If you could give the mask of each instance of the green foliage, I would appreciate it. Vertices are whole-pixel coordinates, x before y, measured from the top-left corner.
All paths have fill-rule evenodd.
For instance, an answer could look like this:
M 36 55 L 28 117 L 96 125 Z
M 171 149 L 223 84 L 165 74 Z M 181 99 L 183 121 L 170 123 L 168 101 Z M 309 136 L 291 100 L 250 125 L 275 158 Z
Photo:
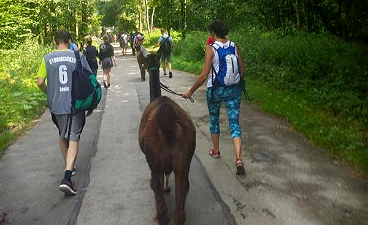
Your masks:
M 122 1 L 118 0 L 114 0 L 108 1 L 101 0 L 97 2 L 97 8 L 99 12 L 102 16 L 102 21 L 101 21 L 103 26 L 107 26 L 110 27 L 115 25 L 118 21 L 119 15 L 121 14 L 124 4 Z
M 297 36 L 284 36 L 276 32 L 262 33 L 256 30 L 244 30 L 231 33 L 229 38 L 239 44 L 246 65 L 248 90 L 252 98 L 258 102 L 265 111 L 284 117 L 294 125 L 295 129 L 302 132 L 315 143 L 323 147 L 336 157 L 354 164 L 368 174 L 368 100 L 368 82 L 368 53 L 368 47 L 365 45 L 343 42 L 335 37 L 326 35 L 308 34 L 303 33 Z M 174 51 L 173 67 L 182 69 L 191 72 L 199 73 L 203 65 L 203 50 L 208 34 L 197 32 L 188 34 L 187 40 L 178 42 Z
M 99 21 L 92 20 L 93 12 L 95 9 L 92 1 L 86 0 L 67 0 L 63 1 L 47 0 L 4 0 L 0 2 L 0 20 L 1 24 L 0 37 L 0 49 L 7 49 L 16 48 L 18 44 L 24 43 L 27 38 L 34 37 L 38 37 L 41 43 L 50 44 L 52 43 L 54 35 L 58 29 L 63 28 L 69 30 L 73 37 L 73 41 L 81 43 L 83 41 L 84 37 L 88 35 L 92 27 L 96 27 Z
M 0 49 L 9 49 L 14 48 L 17 44 L 22 42 L 26 38 L 32 35 L 31 31 L 36 13 L 34 9 L 30 6 L 34 6 L 33 1 L 17 0 L 2 0 L 0 3 L 0 21 L 1 25 L 0 34 Z
M 115 26 L 115 32 L 120 33 L 126 32 L 129 33 L 135 31 L 138 18 L 137 12 L 137 8 L 139 4 L 137 0 L 130 1 L 124 0 L 113 0 L 109 1 L 99 0 L 96 5 L 99 13 L 101 16 L 101 22 L 104 27 L 110 27 Z
M 248 76 L 273 86 L 280 90 L 285 90 L 303 94 L 307 101 L 312 102 L 317 106 L 334 114 L 343 116 L 348 119 L 359 120 L 368 125 L 368 103 L 367 99 L 368 91 L 368 63 L 368 46 L 362 44 L 346 43 L 332 36 L 311 34 L 301 34 L 297 36 L 283 36 L 276 33 L 266 33 L 262 35 L 249 32 L 245 32 L 241 36 L 238 32 L 231 37 L 238 42 L 244 52 L 244 57 L 248 67 Z
M 148 29 L 152 21 L 154 27 L 163 27 L 167 29 L 184 30 L 195 31 L 197 30 L 204 31 L 212 20 L 217 19 L 223 20 L 227 24 L 229 28 L 236 28 L 249 27 L 266 31 L 277 31 L 291 35 L 301 32 L 316 33 L 323 33 L 327 32 L 344 39 L 364 42 L 368 42 L 368 19 L 367 12 L 368 2 L 365 0 L 341 0 L 337 1 L 327 0 L 312 1 L 312 0 L 238 0 L 193 0 L 189 1 L 179 0 L 99 0 L 97 4 L 102 20 L 102 26 L 117 26 L 119 31 L 128 31 L 134 27 L 142 31 Z
M 152 30 L 150 35 L 142 34 L 145 36 L 144 43 L 143 43 L 145 48 L 149 50 L 151 52 L 157 52 L 158 48 L 159 47 L 156 47 L 158 40 L 161 35 L 161 29 L 155 29 L 153 30 Z M 176 47 L 175 47 L 178 42 L 180 41 L 181 33 L 175 31 L 171 31 L 171 33 L 170 35 L 173 39 L 173 45 L 174 51 Z
M 97 21 L 92 21 L 92 16 L 97 16 L 94 14 L 95 8 L 94 1 L 84 0 L 66 0 L 62 1 L 46 0 L 39 7 L 44 11 L 39 16 L 40 24 L 38 32 L 40 36 L 41 36 L 45 39 L 44 43 L 50 44 L 50 41 L 53 40 L 54 35 L 58 29 L 63 28 L 69 31 L 73 38 L 73 42 L 82 44 L 86 36 L 90 34 L 92 28 L 96 26 Z
M 194 32 L 190 34 L 192 35 L 188 35 L 185 40 L 180 40 L 173 50 L 173 54 L 178 55 L 185 58 L 190 59 L 190 61 L 194 62 L 198 61 L 203 60 L 204 56 L 205 47 L 206 41 L 208 37 L 208 33 L 207 35 L 202 32 Z
M 209 0 L 192 0 L 188 5 L 188 28 L 191 30 L 205 30 L 209 22 L 215 19 L 223 20 L 231 28 L 250 27 L 267 31 L 274 31 L 278 30 L 287 34 L 293 34 L 302 31 L 313 33 L 321 33 L 328 32 L 347 40 L 355 40 L 367 42 L 368 38 L 368 19 L 367 12 L 368 2 L 365 0 L 341 0 L 337 1 L 325 0 L 314 1 L 292 0 L 294 1 L 286 0 L 219 0 L 215 1 Z
M 28 40 L 16 50 L 0 50 L 0 56 L 2 63 L 0 66 L 0 115 L 0 151 L 9 144 L 9 142 L 17 132 L 21 130 L 31 121 L 38 117 L 45 107 L 46 101 L 46 95 L 39 90 L 36 83 L 36 74 L 42 58 L 44 54 L 50 51 L 50 48 L 41 46 L 34 40 Z

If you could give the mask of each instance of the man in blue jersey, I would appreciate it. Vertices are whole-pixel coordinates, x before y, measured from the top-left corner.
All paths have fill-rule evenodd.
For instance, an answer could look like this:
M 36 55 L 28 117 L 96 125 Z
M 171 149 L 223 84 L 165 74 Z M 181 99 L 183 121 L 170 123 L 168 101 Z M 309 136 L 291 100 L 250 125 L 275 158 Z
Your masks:
M 48 106 L 52 116 L 52 119 L 59 131 L 59 144 L 65 163 L 65 174 L 58 189 L 68 195 L 76 195 L 77 193 L 74 184 L 71 180 L 71 177 L 75 169 L 75 163 L 78 151 L 78 144 L 85 122 L 85 112 L 72 112 L 71 94 L 72 86 L 72 74 L 76 66 L 76 60 L 74 51 L 69 49 L 71 42 L 71 36 L 69 32 L 61 28 L 56 34 L 55 39 L 57 50 L 45 55 L 41 62 L 37 76 L 37 83 L 40 89 L 47 94 Z M 91 70 L 84 56 L 81 54 L 81 62 L 83 67 L 91 71 Z

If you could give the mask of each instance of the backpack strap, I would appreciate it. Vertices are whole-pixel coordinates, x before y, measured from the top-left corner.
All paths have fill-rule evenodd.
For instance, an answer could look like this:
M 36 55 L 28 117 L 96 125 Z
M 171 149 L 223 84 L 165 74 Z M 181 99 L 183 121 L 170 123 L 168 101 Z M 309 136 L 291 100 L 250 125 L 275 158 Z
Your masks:
M 218 86 L 215 78 L 214 73 L 217 77 L 218 73 L 214 70 L 216 69 L 214 67 L 212 63 L 211 76 L 212 85 L 211 94 L 211 101 L 214 101 L 214 93 L 217 86 Z M 218 52 L 218 50 L 217 49 L 221 46 L 217 45 L 219 44 L 213 43 L 210 46 L 215 50 L 213 51 Z M 217 46 L 214 46 L 215 45 Z
M 67 144 L 67 148 L 69 148 L 69 142 L 71 134 L 72 121 L 73 117 L 74 109 L 73 111 L 73 106 L 71 106 L 71 112 L 68 118 L 69 120 L 68 129 Z M 74 51 L 75 56 L 76 60 L 76 68 L 75 68 L 76 70 L 79 65 L 81 68 L 81 61 L 79 51 Z
M 210 46 L 216 51 L 218 51 L 218 50 L 221 46 L 216 43 L 212 43 Z
M 211 70 L 212 74 L 212 84 L 214 87 L 215 77 L 213 76 L 214 72 L 217 77 L 218 74 L 215 69 L 212 63 L 212 72 Z M 218 53 L 218 50 L 216 50 L 220 47 L 217 43 L 213 43 L 210 45 L 214 50 L 214 51 Z M 217 46 L 214 46 L 215 45 Z
M 77 65 L 80 66 L 81 66 L 81 61 L 79 51 L 74 51 L 75 56 Z
M 92 72 L 92 73 L 94 72 L 90 71 L 84 67 L 82 65 L 79 51 L 74 51 L 75 56 L 76 60 L 76 68 L 75 68 L 76 70 L 78 65 L 83 71 L 90 73 Z
M 67 148 L 69 148 L 69 142 L 71 134 L 72 121 L 73 117 L 73 112 L 74 114 L 73 109 L 73 105 L 71 108 L 71 112 L 69 116 L 68 117 L 69 121 L 68 128 L 67 145 L 66 143 Z

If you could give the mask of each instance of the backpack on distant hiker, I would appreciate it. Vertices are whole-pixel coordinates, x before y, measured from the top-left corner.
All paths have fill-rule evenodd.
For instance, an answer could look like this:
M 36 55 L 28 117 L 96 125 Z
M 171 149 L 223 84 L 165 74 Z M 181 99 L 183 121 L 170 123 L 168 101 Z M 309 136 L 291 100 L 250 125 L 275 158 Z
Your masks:
M 122 47 L 126 44 L 125 41 L 124 37 L 122 34 L 119 39 L 120 45 L 120 47 Z
M 122 34 L 124 35 L 121 35 L 121 42 L 124 44 L 126 44 L 126 40 L 125 42 L 126 38 L 126 34 Z
M 218 54 L 219 60 L 219 70 L 217 74 L 216 71 L 214 67 L 212 66 L 212 82 L 214 86 L 218 85 L 223 86 L 230 86 L 239 83 L 240 79 L 239 62 L 238 58 L 236 54 L 235 43 L 231 41 L 229 47 L 224 47 L 224 48 L 215 43 L 211 45 Z M 214 77 L 213 75 L 214 73 L 215 75 Z
M 169 35 L 168 37 L 164 38 L 166 37 L 162 37 L 161 46 L 160 44 L 161 52 L 161 53 L 166 54 L 170 54 L 171 52 L 171 44 L 169 39 L 170 37 Z
M 144 37 L 143 35 L 137 34 L 135 38 L 135 45 L 138 46 L 142 45 L 142 44 Z
M 76 67 L 72 75 L 72 99 L 73 111 L 83 111 L 87 110 L 89 111 L 95 109 L 99 103 L 101 99 L 101 87 L 97 80 L 95 75 L 82 66 L 80 56 L 78 51 L 74 51 L 76 59 Z

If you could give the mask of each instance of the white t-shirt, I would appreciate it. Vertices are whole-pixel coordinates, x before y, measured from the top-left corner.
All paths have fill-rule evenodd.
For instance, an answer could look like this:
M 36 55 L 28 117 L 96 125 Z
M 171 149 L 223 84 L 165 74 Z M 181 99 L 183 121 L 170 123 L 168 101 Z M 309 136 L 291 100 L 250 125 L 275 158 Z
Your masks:
M 127 34 L 123 34 L 123 39 L 125 43 L 128 43 L 128 35 Z

